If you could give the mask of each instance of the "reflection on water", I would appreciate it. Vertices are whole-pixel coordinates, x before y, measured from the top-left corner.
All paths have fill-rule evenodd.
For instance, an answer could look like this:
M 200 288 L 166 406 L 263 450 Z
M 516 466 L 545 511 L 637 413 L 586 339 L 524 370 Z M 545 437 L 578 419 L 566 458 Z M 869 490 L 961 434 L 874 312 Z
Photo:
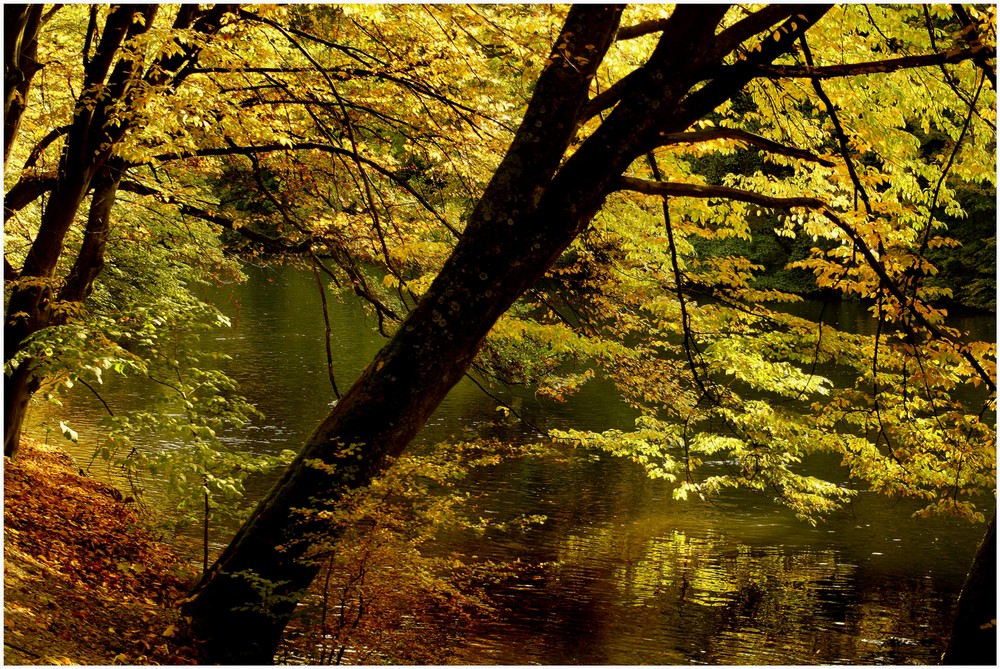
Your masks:
M 542 571 L 497 593 L 503 614 L 456 643 L 456 661 L 472 664 L 692 664 L 934 663 L 942 651 L 957 595 L 983 529 L 941 520 L 914 521 L 908 505 L 860 493 L 852 507 L 811 528 L 762 496 L 734 491 L 713 503 L 674 501 L 668 483 L 648 480 L 632 463 L 571 451 L 565 459 L 528 458 L 476 473 L 468 483 L 479 513 L 502 517 L 543 513 L 549 520 L 520 534 L 489 533 L 484 537 L 450 537 L 435 549 L 499 560 L 523 559 L 548 564 Z M 328 410 L 332 394 L 326 374 L 322 316 L 312 275 L 297 270 L 250 268 L 251 283 L 213 291 L 209 296 L 235 323 L 204 343 L 234 357 L 227 369 L 267 419 L 223 438 L 232 448 L 271 453 L 297 447 Z M 566 405 L 546 404 L 531 396 L 512 398 L 520 412 L 543 427 L 630 428 L 635 415 L 604 385 L 593 383 Z M 516 441 L 538 437 L 522 425 L 498 425 L 494 401 L 465 381 L 452 392 L 419 437 L 416 447 L 489 426 L 499 438 Z M 356 306 L 330 302 L 338 386 L 345 389 L 382 344 Z M 96 420 L 102 409 L 96 398 L 79 395 L 67 399 L 65 408 L 36 407 L 31 417 L 35 437 L 64 418 L 82 435 L 80 445 L 66 444 L 83 466 L 100 438 Z M 117 410 L 141 407 L 154 389 L 135 381 L 108 380 L 102 392 Z M 262 478 L 250 486 L 251 497 L 262 495 L 271 482 Z M 828 474 L 837 474 L 837 463 L 815 461 Z M 850 319 L 850 309 L 838 306 L 836 319 Z M 217 527 L 216 550 L 229 539 Z M 62 440 L 57 429 L 48 440 Z
M 493 536 L 474 550 L 491 559 L 527 558 L 551 563 L 540 579 L 517 583 L 501 595 L 509 613 L 500 621 L 486 626 L 462 648 L 458 660 L 471 664 L 691 664 L 935 663 L 949 631 L 950 615 L 981 529 L 940 520 L 920 521 L 909 519 L 910 509 L 862 494 L 852 510 L 839 513 L 812 529 L 761 497 L 736 493 L 715 504 L 673 501 L 668 484 L 648 480 L 627 463 L 611 460 L 594 461 L 582 457 L 554 468 L 541 461 L 510 464 L 474 485 L 484 509 L 502 510 L 505 499 L 518 508 L 549 515 L 549 522 L 523 536 Z

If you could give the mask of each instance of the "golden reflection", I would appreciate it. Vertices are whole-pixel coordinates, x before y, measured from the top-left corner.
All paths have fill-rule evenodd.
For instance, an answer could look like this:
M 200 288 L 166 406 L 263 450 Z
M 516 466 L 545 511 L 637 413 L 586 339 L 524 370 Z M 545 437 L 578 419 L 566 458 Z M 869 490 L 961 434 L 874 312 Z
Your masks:
M 617 589 L 611 601 L 626 611 L 626 620 L 617 621 L 613 627 L 630 627 L 633 634 L 652 639 L 670 639 L 678 662 L 735 664 L 872 663 L 925 663 L 934 657 L 941 642 L 938 618 L 928 604 L 940 599 L 929 579 L 896 587 L 867 572 L 869 567 L 848 562 L 837 551 L 826 548 L 745 545 L 720 532 L 671 530 L 657 536 L 639 523 L 627 527 L 608 525 L 568 537 L 560 550 L 558 570 L 565 585 L 579 569 L 592 575 L 595 562 L 607 565 L 600 576 L 605 586 Z M 600 628 L 591 640 L 613 647 L 617 644 L 614 632 Z M 914 639 L 914 628 L 927 632 Z M 938 606 L 950 606 L 950 602 L 938 602 Z

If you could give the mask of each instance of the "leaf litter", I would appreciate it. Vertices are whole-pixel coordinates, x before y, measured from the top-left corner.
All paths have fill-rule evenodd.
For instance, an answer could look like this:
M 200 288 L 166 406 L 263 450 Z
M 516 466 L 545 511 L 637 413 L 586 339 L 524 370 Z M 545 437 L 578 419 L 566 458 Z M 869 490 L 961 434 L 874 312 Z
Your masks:
M 114 665 L 193 664 L 197 660 L 176 602 L 185 595 L 197 574 L 166 545 L 157 541 L 126 497 L 106 484 L 79 474 L 71 457 L 59 448 L 24 439 L 15 460 L 4 457 L 4 665 Z

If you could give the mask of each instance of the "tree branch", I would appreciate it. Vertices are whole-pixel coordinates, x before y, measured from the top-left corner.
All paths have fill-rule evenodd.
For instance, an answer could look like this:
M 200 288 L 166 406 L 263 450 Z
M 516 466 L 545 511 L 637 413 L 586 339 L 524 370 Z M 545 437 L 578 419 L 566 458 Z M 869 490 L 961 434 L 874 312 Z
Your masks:
M 439 214 L 436 209 L 411 186 L 394 173 L 381 165 L 352 151 L 321 142 L 297 142 L 293 143 L 278 143 L 255 146 L 234 146 L 199 149 L 195 151 L 161 154 L 151 157 L 151 161 L 163 162 L 193 157 L 210 157 L 236 155 L 250 156 L 254 154 L 274 152 L 315 150 L 349 158 L 365 165 L 387 178 L 415 198 L 421 206 L 434 216 L 437 220 L 457 238 L 461 236 L 458 230 Z
M 963 33 L 969 37 L 973 46 L 982 46 L 978 29 L 966 10 L 961 4 L 955 3 L 952 8 L 956 16 L 963 25 Z M 995 61 L 995 50 L 991 56 L 984 54 L 977 55 L 973 60 L 984 72 L 994 91 L 996 91 L 997 83 L 997 78 L 995 62 L 991 64 L 988 59 L 992 57 Z
M 41 154 L 51 143 L 60 137 L 69 133 L 70 125 L 64 125 L 53 129 L 34 146 L 25 162 L 22 169 L 33 168 Z
M 772 4 L 746 17 L 718 34 L 715 49 L 720 58 L 728 54 L 749 38 L 760 33 L 778 23 L 796 15 L 800 11 L 802 6 L 796 5 Z
M 675 120 L 680 127 L 688 127 L 732 97 L 771 64 L 773 60 L 789 51 L 789 45 L 823 17 L 833 5 L 816 4 L 803 6 L 793 19 L 786 20 L 771 34 L 773 38 L 764 39 L 759 44 L 759 50 L 749 53 L 744 58 L 732 65 L 721 67 L 713 79 L 687 96 L 682 102 Z
M 980 44 L 966 49 L 955 49 L 945 52 L 908 56 L 886 60 L 814 67 L 777 65 L 761 65 L 758 69 L 759 76 L 770 78 L 811 78 L 822 79 L 891 72 L 908 69 L 937 66 L 982 58 L 992 58 L 996 56 L 995 49 Z
M 833 166 L 834 162 L 799 148 L 787 146 L 766 138 L 743 130 L 732 128 L 715 128 L 705 130 L 677 133 L 663 134 L 661 146 L 688 143 L 696 143 L 721 140 L 732 140 L 758 147 L 769 152 L 818 163 L 825 166 Z
M 581 115 L 583 121 L 588 120 L 612 107 L 624 98 L 632 84 L 640 78 L 642 70 L 633 70 L 606 89 L 589 100 Z
M 771 208 L 787 210 L 795 208 L 824 209 L 828 206 L 824 201 L 813 197 L 774 197 L 730 187 L 672 182 L 653 181 L 624 176 L 618 178 L 611 190 L 616 191 L 627 190 L 649 195 L 665 197 L 675 196 L 707 199 L 712 198 L 734 200 Z
M 661 32 L 669 26 L 669 18 L 659 18 L 641 22 L 635 25 L 623 27 L 619 29 L 615 37 L 615 41 L 623 41 L 636 38 L 657 32 Z
M 727 199 L 745 202 L 775 209 L 786 209 L 803 208 L 817 211 L 838 228 L 843 231 L 860 252 L 869 266 L 880 279 L 881 285 L 918 324 L 938 340 L 950 346 L 965 359 L 990 391 L 996 393 L 996 382 L 975 357 L 967 346 L 955 341 L 925 316 L 918 308 L 915 300 L 907 298 L 898 284 L 889 275 L 884 266 L 858 232 L 848 224 L 822 200 L 814 197 L 796 197 L 786 198 L 774 197 L 728 187 L 652 181 L 621 176 L 612 186 L 611 191 L 626 190 L 662 197 L 677 196 Z M 913 329 L 905 320 L 903 325 L 908 329 Z
M 819 77 L 813 76 L 811 80 L 814 90 L 823 103 L 833 125 L 835 135 L 841 150 L 841 155 L 844 161 L 855 190 L 855 205 L 857 197 L 860 197 L 869 216 L 873 214 L 872 206 L 866 190 L 861 182 L 850 153 L 849 141 L 845 130 L 840 122 L 836 107 L 825 92 Z M 801 35 L 800 40 L 804 57 L 809 68 L 814 70 L 812 56 L 805 35 Z
M 210 211 L 188 204 L 177 201 L 174 196 L 144 184 L 130 180 L 122 180 L 119 186 L 120 190 L 139 195 L 155 197 L 165 204 L 176 205 L 182 215 L 191 216 L 217 225 L 240 235 L 253 242 L 257 243 L 274 252 L 287 253 L 302 253 L 307 251 L 315 240 L 311 237 L 294 244 L 290 244 L 278 238 L 271 237 L 258 232 L 232 219 Z
M 5 223 L 18 211 L 54 188 L 57 180 L 56 176 L 52 174 L 41 175 L 23 174 L 17 183 L 5 193 L 3 202 Z

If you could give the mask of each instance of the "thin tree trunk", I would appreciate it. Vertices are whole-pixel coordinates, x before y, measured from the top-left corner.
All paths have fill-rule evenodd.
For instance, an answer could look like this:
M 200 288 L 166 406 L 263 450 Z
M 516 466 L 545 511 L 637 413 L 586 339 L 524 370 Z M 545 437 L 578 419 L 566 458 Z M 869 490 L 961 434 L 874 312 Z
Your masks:
M 985 536 L 976 553 L 959 600 L 951 639 L 942 659 L 944 665 L 984 665 L 997 666 L 997 593 L 996 510 L 990 522 Z
M 5 168 L 25 107 L 32 79 L 41 66 L 37 61 L 37 39 L 44 7 L 41 3 L 28 5 L 4 5 L 4 69 L 5 91 L 4 122 L 4 164 Z

